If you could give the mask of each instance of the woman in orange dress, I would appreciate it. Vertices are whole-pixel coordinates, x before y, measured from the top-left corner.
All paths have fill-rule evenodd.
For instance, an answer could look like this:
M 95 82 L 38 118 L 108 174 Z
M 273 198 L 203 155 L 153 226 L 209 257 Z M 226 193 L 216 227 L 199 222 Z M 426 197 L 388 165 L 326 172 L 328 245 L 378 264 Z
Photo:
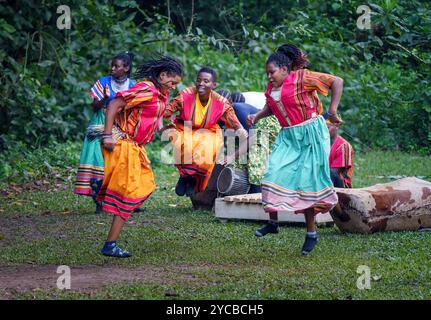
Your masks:
M 170 90 L 175 88 L 181 80 L 182 72 L 182 65 L 173 58 L 164 56 L 157 60 L 150 60 L 139 66 L 136 77 L 146 79 L 134 85 L 131 89 L 117 93 L 116 97 L 110 102 L 106 112 L 106 118 L 103 136 L 103 146 L 102 150 L 105 164 L 105 176 L 97 200 L 102 202 L 102 211 L 115 215 L 107 239 L 102 250 L 102 255 L 117 257 L 130 257 L 131 254 L 117 245 L 117 240 L 125 223 L 136 208 L 140 207 L 155 189 L 154 176 L 146 153 L 145 146 L 152 141 L 160 119 L 164 113 Z

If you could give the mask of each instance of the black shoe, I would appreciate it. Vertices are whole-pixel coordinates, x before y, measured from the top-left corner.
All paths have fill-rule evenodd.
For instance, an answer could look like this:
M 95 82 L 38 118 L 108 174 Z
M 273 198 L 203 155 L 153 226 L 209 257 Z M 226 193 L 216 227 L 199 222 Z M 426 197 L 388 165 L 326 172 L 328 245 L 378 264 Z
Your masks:
M 278 223 L 276 222 L 269 221 L 265 226 L 257 230 L 256 229 L 255 235 L 258 237 L 262 237 L 269 233 L 274 233 L 274 234 L 278 233 Z
M 95 213 L 97 214 L 100 214 L 102 211 L 102 202 L 96 202 L 96 209 Z
M 317 235 L 316 237 L 314 237 L 306 236 L 304 244 L 302 248 L 302 255 L 309 255 L 310 253 L 314 248 L 318 241 Z
M 180 177 L 176 185 L 175 189 L 175 193 L 179 196 L 184 196 L 186 194 L 187 180 L 186 178 L 182 177 Z

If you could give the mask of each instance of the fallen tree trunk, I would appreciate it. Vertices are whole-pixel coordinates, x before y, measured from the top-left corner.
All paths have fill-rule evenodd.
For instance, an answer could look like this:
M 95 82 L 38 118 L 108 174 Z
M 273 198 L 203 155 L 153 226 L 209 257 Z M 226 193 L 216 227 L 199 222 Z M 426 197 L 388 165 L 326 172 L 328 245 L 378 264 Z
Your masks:
M 333 210 L 331 215 L 335 223 L 341 231 L 345 232 L 360 233 L 372 233 L 382 231 L 394 231 L 415 230 L 431 227 L 431 183 L 423 180 L 412 177 L 408 177 L 384 184 L 379 184 L 365 188 L 355 189 L 346 189 L 336 188 L 337 193 L 342 212 L 338 214 Z

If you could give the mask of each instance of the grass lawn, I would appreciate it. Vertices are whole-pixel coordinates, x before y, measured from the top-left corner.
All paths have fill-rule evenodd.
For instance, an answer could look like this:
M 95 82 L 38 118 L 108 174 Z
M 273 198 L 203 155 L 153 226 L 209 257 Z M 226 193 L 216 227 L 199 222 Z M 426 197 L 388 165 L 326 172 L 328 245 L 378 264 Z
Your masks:
M 21 275 L 31 282 L 15 288 L 0 285 L 0 298 L 13 299 L 320 299 L 431 299 L 431 232 L 390 232 L 367 235 L 342 234 L 336 227 L 319 227 L 319 244 L 309 257 L 301 257 L 300 252 L 305 232 L 304 226 L 282 225 L 279 234 L 256 239 L 254 232 L 262 223 L 241 221 L 219 222 L 210 212 L 193 210 L 188 198 L 175 196 L 174 187 L 178 176 L 175 169 L 169 166 L 158 165 L 155 170 L 158 187 L 145 206 L 146 211 L 131 218 L 121 235 L 120 244 L 134 254 L 131 259 L 115 259 L 102 256 L 99 252 L 108 231 L 112 217 L 107 214 L 96 215 L 90 198 L 75 196 L 70 189 L 50 192 L 35 190 L 0 196 L 0 277 L 10 275 L 9 283 L 18 283 Z M 354 186 L 359 187 L 390 181 L 390 176 L 416 176 L 431 181 L 431 158 L 427 156 L 410 155 L 397 152 L 371 152 L 357 155 Z M 72 290 L 57 290 L 54 283 L 48 283 L 42 271 L 52 268 L 54 278 L 60 276 L 54 272 L 59 265 L 71 266 L 72 272 Z M 362 265 L 370 267 L 372 279 L 370 289 L 364 290 L 357 289 L 357 268 Z M 93 282 L 93 286 L 80 285 L 74 288 L 74 281 L 81 273 Z M 108 283 L 103 281 L 112 275 L 118 280 Z

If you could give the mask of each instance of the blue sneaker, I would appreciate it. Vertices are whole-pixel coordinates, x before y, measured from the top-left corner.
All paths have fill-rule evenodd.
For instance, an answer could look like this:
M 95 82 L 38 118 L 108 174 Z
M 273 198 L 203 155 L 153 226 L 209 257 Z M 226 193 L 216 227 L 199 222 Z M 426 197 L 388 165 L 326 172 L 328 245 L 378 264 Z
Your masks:
M 314 248 L 318 241 L 318 240 L 317 236 L 315 237 L 306 236 L 305 241 L 303 245 L 301 254 L 304 255 L 309 255 L 310 253 Z
M 133 256 L 128 252 L 118 247 L 116 243 L 109 245 L 105 244 L 101 252 L 103 255 L 113 257 L 123 258 L 127 258 Z

